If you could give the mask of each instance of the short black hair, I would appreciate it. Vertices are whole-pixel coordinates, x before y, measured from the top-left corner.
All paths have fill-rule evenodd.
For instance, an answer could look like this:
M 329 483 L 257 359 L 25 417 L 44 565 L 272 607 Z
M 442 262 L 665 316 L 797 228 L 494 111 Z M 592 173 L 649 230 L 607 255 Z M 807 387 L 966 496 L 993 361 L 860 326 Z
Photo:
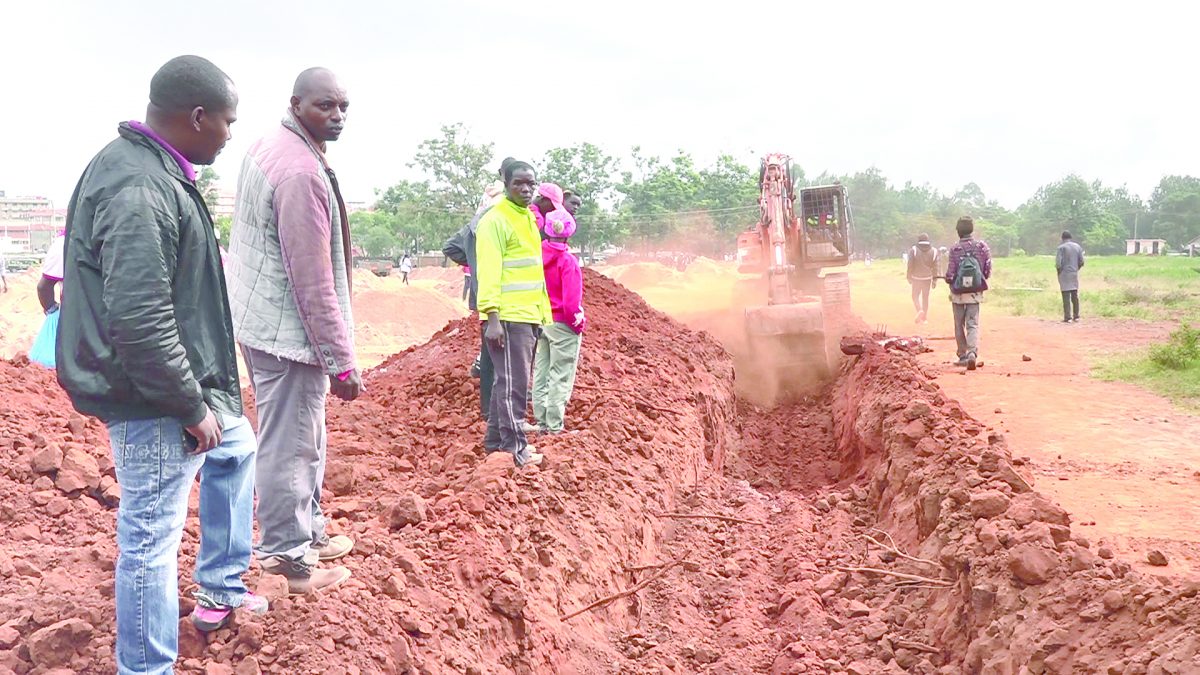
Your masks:
M 511 157 L 505 157 L 502 161 L 498 173 L 503 176 L 507 167 L 518 160 L 510 156 Z
M 178 112 L 201 107 L 213 112 L 231 109 L 235 104 L 235 96 L 231 78 L 210 61 L 199 56 L 186 55 L 172 58 L 158 70 L 152 78 L 150 90 L 150 102 L 158 108 L 168 112 Z
M 294 83 L 293 90 L 293 96 L 302 98 L 307 95 L 312 86 L 312 82 L 319 76 L 324 75 L 334 76 L 329 69 L 322 67 L 311 67 L 301 72 L 297 77 Z
M 573 197 L 578 198 L 582 203 L 582 196 L 572 191 L 568 190 L 564 190 L 563 195 L 563 200 L 564 202 L 569 198 Z
M 503 180 L 506 185 L 510 182 L 515 171 L 523 169 L 527 169 L 536 174 L 536 172 L 530 164 L 519 160 L 514 160 L 503 166 Z
M 956 231 L 960 237 L 964 237 L 973 233 L 974 227 L 974 222 L 972 216 L 961 216 L 956 223 Z
M 1062 240 L 1066 241 L 1067 240 L 1071 240 L 1072 238 L 1072 234 L 1068 231 L 1064 230 L 1061 235 Z

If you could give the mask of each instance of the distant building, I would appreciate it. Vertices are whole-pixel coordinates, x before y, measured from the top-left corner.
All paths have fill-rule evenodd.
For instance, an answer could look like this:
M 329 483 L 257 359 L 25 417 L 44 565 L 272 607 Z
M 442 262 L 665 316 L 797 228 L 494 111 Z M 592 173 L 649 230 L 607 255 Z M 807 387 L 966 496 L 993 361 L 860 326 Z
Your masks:
M 8 197 L 0 190 L 0 250 L 9 254 L 22 253 L 41 252 L 45 250 L 56 233 L 65 227 L 66 209 L 54 209 L 52 200 L 42 197 Z
M 1168 251 L 1168 245 L 1166 240 L 1158 239 L 1130 239 L 1126 241 L 1127 245 L 1127 255 L 1166 255 Z
M 1200 255 L 1200 236 L 1199 236 L 1184 245 L 1184 252 L 1190 257 Z
M 214 220 L 223 217 L 233 218 L 236 194 L 232 192 L 222 191 L 218 194 L 216 205 L 211 214 Z

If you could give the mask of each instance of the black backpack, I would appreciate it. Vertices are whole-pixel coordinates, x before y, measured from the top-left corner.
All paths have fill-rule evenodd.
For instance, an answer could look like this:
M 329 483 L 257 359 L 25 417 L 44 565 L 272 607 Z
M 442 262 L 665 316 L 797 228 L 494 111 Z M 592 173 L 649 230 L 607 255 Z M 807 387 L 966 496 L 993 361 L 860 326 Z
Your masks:
M 960 261 L 953 280 L 952 289 L 954 293 L 971 293 L 978 292 L 982 289 L 984 280 L 982 266 L 973 249 L 964 247 L 962 257 Z

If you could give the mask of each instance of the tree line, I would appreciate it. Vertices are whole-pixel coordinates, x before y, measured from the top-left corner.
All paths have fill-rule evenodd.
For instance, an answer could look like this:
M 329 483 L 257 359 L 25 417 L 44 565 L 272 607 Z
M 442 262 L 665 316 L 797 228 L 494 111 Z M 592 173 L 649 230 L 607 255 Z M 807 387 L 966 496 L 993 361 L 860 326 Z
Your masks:
M 1200 236 L 1200 177 L 1164 176 L 1147 202 L 1125 189 L 1071 175 L 1041 187 L 1014 211 L 1001 206 L 972 181 L 950 195 L 926 185 L 893 185 L 876 167 L 845 175 L 824 173 L 809 178 L 800 166 L 792 167 L 797 186 L 839 183 L 846 185 L 854 217 L 856 252 L 881 256 L 900 255 L 923 232 L 939 243 L 952 243 L 956 218 L 969 213 L 997 256 L 1051 253 L 1065 228 L 1093 254 L 1123 253 L 1126 238 L 1159 238 L 1178 248 Z M 717 256 L 734 250 L 737 234 L 757 222 L 758 166 L 749 166 L 726 154 L 704 167 L 683 150 L 670 157 L 649 156 L 635 146 L 624 163 L 590 142 L 568 147 L 554 148 L 532 161 L 541 180 L 553 182 L 584 197 L 576 240 L 587 253 L 609 244 L 648 250 L 663 248 Z M 493 143 L 472 143 L 463 124 L 452 124 L 419 145 L 409 166 L 422 176 L 378 191 L 372 209 L 350 214 L 351 229 L 357 245 L 370 257 L 397 257 L 406 251 L 436 250 L 473 215 L 485 187 L 497 178 Z

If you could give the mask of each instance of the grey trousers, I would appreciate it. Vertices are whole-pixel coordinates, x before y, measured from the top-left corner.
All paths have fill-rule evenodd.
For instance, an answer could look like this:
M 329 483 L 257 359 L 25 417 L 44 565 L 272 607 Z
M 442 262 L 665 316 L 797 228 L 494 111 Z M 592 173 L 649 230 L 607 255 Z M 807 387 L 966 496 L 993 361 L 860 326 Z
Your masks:
M 932 280 L 914 280 L 910 282 L 912 289 L 912 297 L 914 308 L 917 312 L 925 316 L 928 316 L 930 294 L 933 282 Z
M 480 334 L 481 338 L 480 359 L 480 406 L 481 416 L 485 421 L 489 418 L 491 405 L 491 393 L 493 388 L 495 373 L 492 360 L 484 335 L 487 324 L 485 320 L 481 323 Z
M 525 421 L 528 402 L 532 359 L 540 328 L 538 325 L 500 321 L 504 334 L 504 343 L 502 347 L 485 339 L 484 343 L 490 355 L 495 374 L 490 396 L 490 408 L 484 446 L 488 452 L 503 451 L 513 454 L 516 465 L 521 467 L 529 459 L 528 442 L 521 425 Z
M 1064 321 L 1080 318 L 1080 307 L 1078 290 L 1065 291 L 1061 291 L 1063 302 Z
M 960 359 L 964 358 L 971 354 L 978 355 L 978 325 L 980 310 L 980 303 L 963 304 L 953 303 L 953 310 L 955 333 L 957 344 L 957 354 Z
M 326 438 L 325 407 L 329 376 L 318 367 L 291 361 L 243 346 L 242 351 L 252 382 L 258 415 L 258 436 L 259 450 L 256 469 L 256 488 L 259 500 L 257 512 L 261 540 L 254 549 L 259 558 L 277 556 L 312 565 L 317 562 L 315 549 L 327 543 L 326 522 L 320 506 L 321 487 L 326 467 Z

